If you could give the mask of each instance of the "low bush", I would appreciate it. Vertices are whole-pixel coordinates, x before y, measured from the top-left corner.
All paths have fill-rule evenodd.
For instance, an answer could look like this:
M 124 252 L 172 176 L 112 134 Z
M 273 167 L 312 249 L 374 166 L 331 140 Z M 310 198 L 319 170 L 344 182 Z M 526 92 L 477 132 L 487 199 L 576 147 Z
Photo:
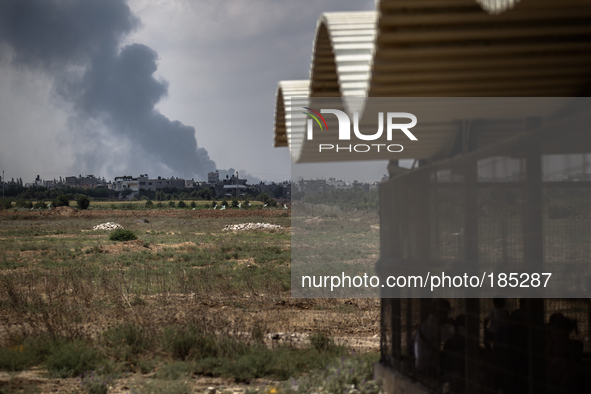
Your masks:
M 90 205 L 90 199 L 85 195 L 80 195 L 78 196 L 76 204 L 78 209 L 83 210 L 87 210 Z
M 29 201 L 24 200 L 20 199 L 18 200 L 17 200 L 15 205 L 18 207 L 23 208 L 28 208 L 28 209 L 33 207 L 33 204 Z
M 65 206 L 69 206 L 69 201 L 68 196 L 62 193 L 52 201 L 52 206 L 54 207 Z
M 149 348 L 149 342 L 146 337 L 144 329 L 141 327 L 131 323 L 126 323 L 106 330 L 103 334 L 104 339 L 107 341 L 107 346 L 113 349 L 116 357 L 125 360 L 129 360 L 131 356 L 140 353 L 145 349 Z
M 186 207 L 186 203 L 182 200 L 181 199 L 178 203 L 178 207 L 180 208 L 184 208 Z
M 102 355 L 94 348 L 79 340 L 71 342 L 63 341 L 64 342 L 54 344 L 51 353 L 45 361 L 45 365 L 50 374 L 57 377 L 64 378 L 75 377 L 87 371 L 94 370 L 102 363 L 103 359 Z
M 169 380 L 176 380 L 191 373 L 193 369 L 193 364 L 186 362 L 176 361 L 171 363 L 167 363 L 159 367 L 154 377 L 158 379 Z
M 8 199 L 0 199 L 0 207 L 4 208 L 5 209 L 10 209 L 12 206 L 12 204 L 10 200 Z
M 145 208 L 152 208 L 154 207 L 154 203 L 150 200 L 147 200 L 145 203 Z
M 304 393 L 315 392 L 338 393 L 360 393 L 377 394 L 381 392 L 381 387 L 380 382 L 373 380 L 373 371 L 372 364 L 378 361 L 379 357 L 378 353 L 370 353 L 362 355 L 344 358 L 338 362 L 331 364 L 326 368 L 313 371 L 305 376 L 298 379 L 292 379 L 284 383 L 281 391 L 285 393 Z
M 196 204 L 195 201 L 193 201 L 190 203 L 190 207 L 192 208 L 196 208 Z
M 125 241 L 136 240 L 137 238 L 136 234 L 133 231 L 124 229 L 117 229 L 112 232 L 109 237 L 109 240 L 114 241 Z
M 310 335 L 309 339 L 311 344 L 316 350 L 321 351 L 328 351 L 332 350 L 337 347 L 332 338 L 327 335 L 323 332 L 318 332 Z
M 47 205 L 49 204 L 43 201 L 38 201 L 34 204 L 33 208 L 38 209 L 47 209 Z
M 32 346 L 27 346 L 24 344 L 16 345 L 16 346 L 0 348 L 0 370 L 7 371 L 19 371 L 31 368 L 39 362 L 38 354 Z

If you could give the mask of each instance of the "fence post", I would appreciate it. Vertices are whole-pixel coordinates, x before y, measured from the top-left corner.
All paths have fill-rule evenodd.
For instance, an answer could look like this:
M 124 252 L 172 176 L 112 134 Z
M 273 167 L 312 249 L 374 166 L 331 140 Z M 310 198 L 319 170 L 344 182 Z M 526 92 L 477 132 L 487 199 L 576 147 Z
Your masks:
M 467 268 L 471 268 L 478 264 L 478 195 L 477 162 L 474 158 L 465 163 L 464 172 L 464 197 L 465 201 L 464 222 L 464 258 L 467 264 Z M 479 370 L 480 366 L 479 357 L 480 335 L 480 298 L 466 298 L 465 303 L 466 325 L 465 348 L 465 381 L 466 393 L 477 393 L 479 389 Z

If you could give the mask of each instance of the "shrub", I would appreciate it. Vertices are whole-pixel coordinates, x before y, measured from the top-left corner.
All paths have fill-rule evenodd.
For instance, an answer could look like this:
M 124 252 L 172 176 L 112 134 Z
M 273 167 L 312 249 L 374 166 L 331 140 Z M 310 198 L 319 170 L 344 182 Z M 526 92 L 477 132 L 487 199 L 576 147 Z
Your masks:
M 216 347 L 216 339 L 210 335 L 206 335 L 200 330 L 194 327 L 190 327 L 186 329 L 168 328 L 164 332 L 164 340 L 166 349 L 171 352 L 174 358 L 182 360 L 185 360 L 190 357 L 199 354 L 214 354 Z
M 291 380 L 283 384 L 283 392 L 287 393 L 302 392 L 356 393 L 360 393 L 375 394 L 380 393 L 382 388 L 380 382 L 373 380 L 373 371 L 372 364 L 378 360 L 378 355 L 373 353 L 346 358 L 342 358 L 339 362 L 331 364 L 325 368 L 314 371 L 296 380 Z
M 137 238 L 136 234 L 133 231 L 124 229 L 117 229 L 112 232 L 109 237 L 109 240 L 116 241 L 125 241 L 136 240 Z
M 6 347 L 0 348 L 0 370 L 9 371 L 19 371 L 27 369 L 38 363 L 37 355 L 33 348 L 24 344 L 11 347 Z
M 154 206 L 153 202 L 151 200 L 147 200 L 145 203 L 145 208 L 153 208 Z
M 237 199 L 235 197 L 232 201 L 232 207 L 238 207 L 239 203 Z
M 218 203 L 214 200 L 211 205 L 211 208 L 215 208 L 217 204 Z
M 139 353 L 146 348 L 147 348 L 149 343 L 144 332 L 143 328 L 132 323 L 126 323 L 106 330 L 103 335 L 109 345 L 115 349 L 118 357 L 122 359 L 129 359 L 131 355 Z
M 78 199 L 77 200 L 77 208 L 81 210 L 87 210 L 90 204 L 90 199 L 85 195 L 79 195 Z
M 271 197 L 266 193 L 260 193 L 256 198 L 257 201 L 265 202 L 266 203 Z
M 196 208 L 196 204 L 195 201 L 193 201 L 190 203 L 190 207 L 192 208 Z
M 175 202 L 171 200 L 170 200 L 168 204 L 170 207 L 175 207 Z
M 270 199 L 265 202 L 269 205 L 268 206 L 272 207 L 276 207 L 277 205 L 277 203 L 275 199 Z
M 223 200 L 221 205 L 227 207 L 228 206 L 228 202 L 225 200 Z
M 172 380 L 176 380 L 180 378 L 184 375 L 187 375 L 192 372 L 192 367 L 191 363 L 176 361 L 171 363 L 167 363 L 161 366 L 156 373 L 155 376 L 156 379 Z
M 24 200 L 20 199 L 18 200 L 17 200 L 15 205 L 18 207 L 23 208 L 32 208 L 33 206 L 33 204 L 29 201 Z
M 73 377 L 81 374 L 86 371 L 94 370 L 102 360 L 102 357 L 98 351 L 85 343 L 78 340 L 73 342 L 64 342 L 60 344 L 56 343 L 46 361 L 46 367 L 51 374 L 61 378 Z
M 182 200 L 181 199 L 178 203 L 178 207 L 180 208 L 184 208 L 186 207 L 186 203 Z
M 8 199 L 1 199 L 0 202 L 0 207 L 2 207 L 6 209 L 10 209 L 12 206 L 12 204 L 10 200 Z
M 33 207 L 36 209 L 46 209 L 47 207 L 47 203 L 43 201 L 37 201 L 34 205 Z
M 63 194 L 58 195 L 52 202 L 53 207 L 65 206 L 69 206 L 69 200 L 67 196 L 67 195 Z
M 163 204 L 160 200 L 156 205 L 157 208 L 163 208 Z
M 323 332 L 318 332 L 310 335 L 309 339 L 311 344 L 316 350 L 321 351 L 326 351 L 333 350 L 336 346 L 333 339 L 328 336 Z

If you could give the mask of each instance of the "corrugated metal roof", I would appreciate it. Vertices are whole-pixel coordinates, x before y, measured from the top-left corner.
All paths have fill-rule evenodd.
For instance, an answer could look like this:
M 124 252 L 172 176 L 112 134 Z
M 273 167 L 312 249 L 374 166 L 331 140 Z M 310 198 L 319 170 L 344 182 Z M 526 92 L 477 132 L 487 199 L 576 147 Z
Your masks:
M 346 97 L 528 97 L 532 96 L 565 97 L 585 95 L 591 85 L 591 0 L 381 0 L 378 5 L 379 15 L 373 12 L 333 13 L 322 14 L 318 22 L 310 75 L 310 97 L 343 97 L 344 107 L 350 113 L 363 110 L 363 104 L 351 109 Z M 301 132 L 292 133 L 290 148 L 293 159 L 300 162 L 320 160 L 315 152 L 307 152 L 303 136 L 305 121 L 302 117 Z M 442 130 L 434 140 L 439 146 L 412 153 L 414 158 L 431 159 L 441 156 L 441 149 L 449 145 L 458 133 Z M 388 155 L 366 155 L 367 160 L 390 159 Z M 321 161 L 338 159 L 326 153 Z
M 292 80 L 290 81 L 279 81 L 277 89 L 274 122 L 274 147 L 290 147 L 290 152 L 293 144 L 289 144 L 290 136 L 293 135 L 292 128 L 300 126 L 302 135 L 304 131 L 305 116 L 301 112 L 305 103 L 301 103 L 293 102 L 292 97 L 309 97 L 309 88 L 310 82 L 307 80 Z
M 378 24 L 378 35 L 369 97 L 401 97 L 494 96 L 498 97 L 521 96 L 579 96 L 591 80 L 591 2 L 587 0 L 523 0 L 501 15 L 487 15 L 474 0 L 383 0 L 378 4 L 381 14 Z M 510 1 L 479 1 L 486 10 L 496 5 L 495 11 L 513 5 Z
M 491 14 L 499 14 L 515 6 L 520 0 L 476 0 L 477 3 L 486 11 Z
M 377 31 L 376 27 L 378 12 L 341 12 L 339 13 L 323 13 L 318 21 L 314 46 L 310 75 L 311 97 L 343 97 L 346 109 L 350 112 L 361 112 L 362 108 L 355 107 L 351 109 L 346 97 L 362 97 L 367 96 L 371 74 L 371 69 Z

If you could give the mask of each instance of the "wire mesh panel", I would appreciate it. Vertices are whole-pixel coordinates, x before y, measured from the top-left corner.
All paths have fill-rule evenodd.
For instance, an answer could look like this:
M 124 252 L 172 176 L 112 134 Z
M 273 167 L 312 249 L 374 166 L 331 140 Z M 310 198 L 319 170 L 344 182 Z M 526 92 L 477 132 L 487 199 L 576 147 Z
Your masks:
M 436 392 L 473 393 L 591 393 L 591 237 L 591 132 L 589 111 L 569 116 L 555 128 L 531 119 L 494 124 L 472 123 L 470 133 L 461 134 L 461 144 L 472 147 L 456 158 L 434 164 L 421 163 L 419 168 L 384 183 L 380 197 L 382 224 L 381 243 L 393 246 L 382 250 L 381 261 L 392 261 L 391 277 L 396 275 L 401 300 L 389 301 L 386 321 L 400 327 L 387 343 L 388 365 Z M 479 139 L 487 141 L 495 127 L 508 127 L 514 131 L 521 123 L 522 128 L 519 134 L 493 146 L 480 149 Z M 402 286 L 400 276 L 410 280 L 409 272 L 440 276 L 421 286 Z M 471 284 L 469 278 L 477 272 L 481 280 Z

